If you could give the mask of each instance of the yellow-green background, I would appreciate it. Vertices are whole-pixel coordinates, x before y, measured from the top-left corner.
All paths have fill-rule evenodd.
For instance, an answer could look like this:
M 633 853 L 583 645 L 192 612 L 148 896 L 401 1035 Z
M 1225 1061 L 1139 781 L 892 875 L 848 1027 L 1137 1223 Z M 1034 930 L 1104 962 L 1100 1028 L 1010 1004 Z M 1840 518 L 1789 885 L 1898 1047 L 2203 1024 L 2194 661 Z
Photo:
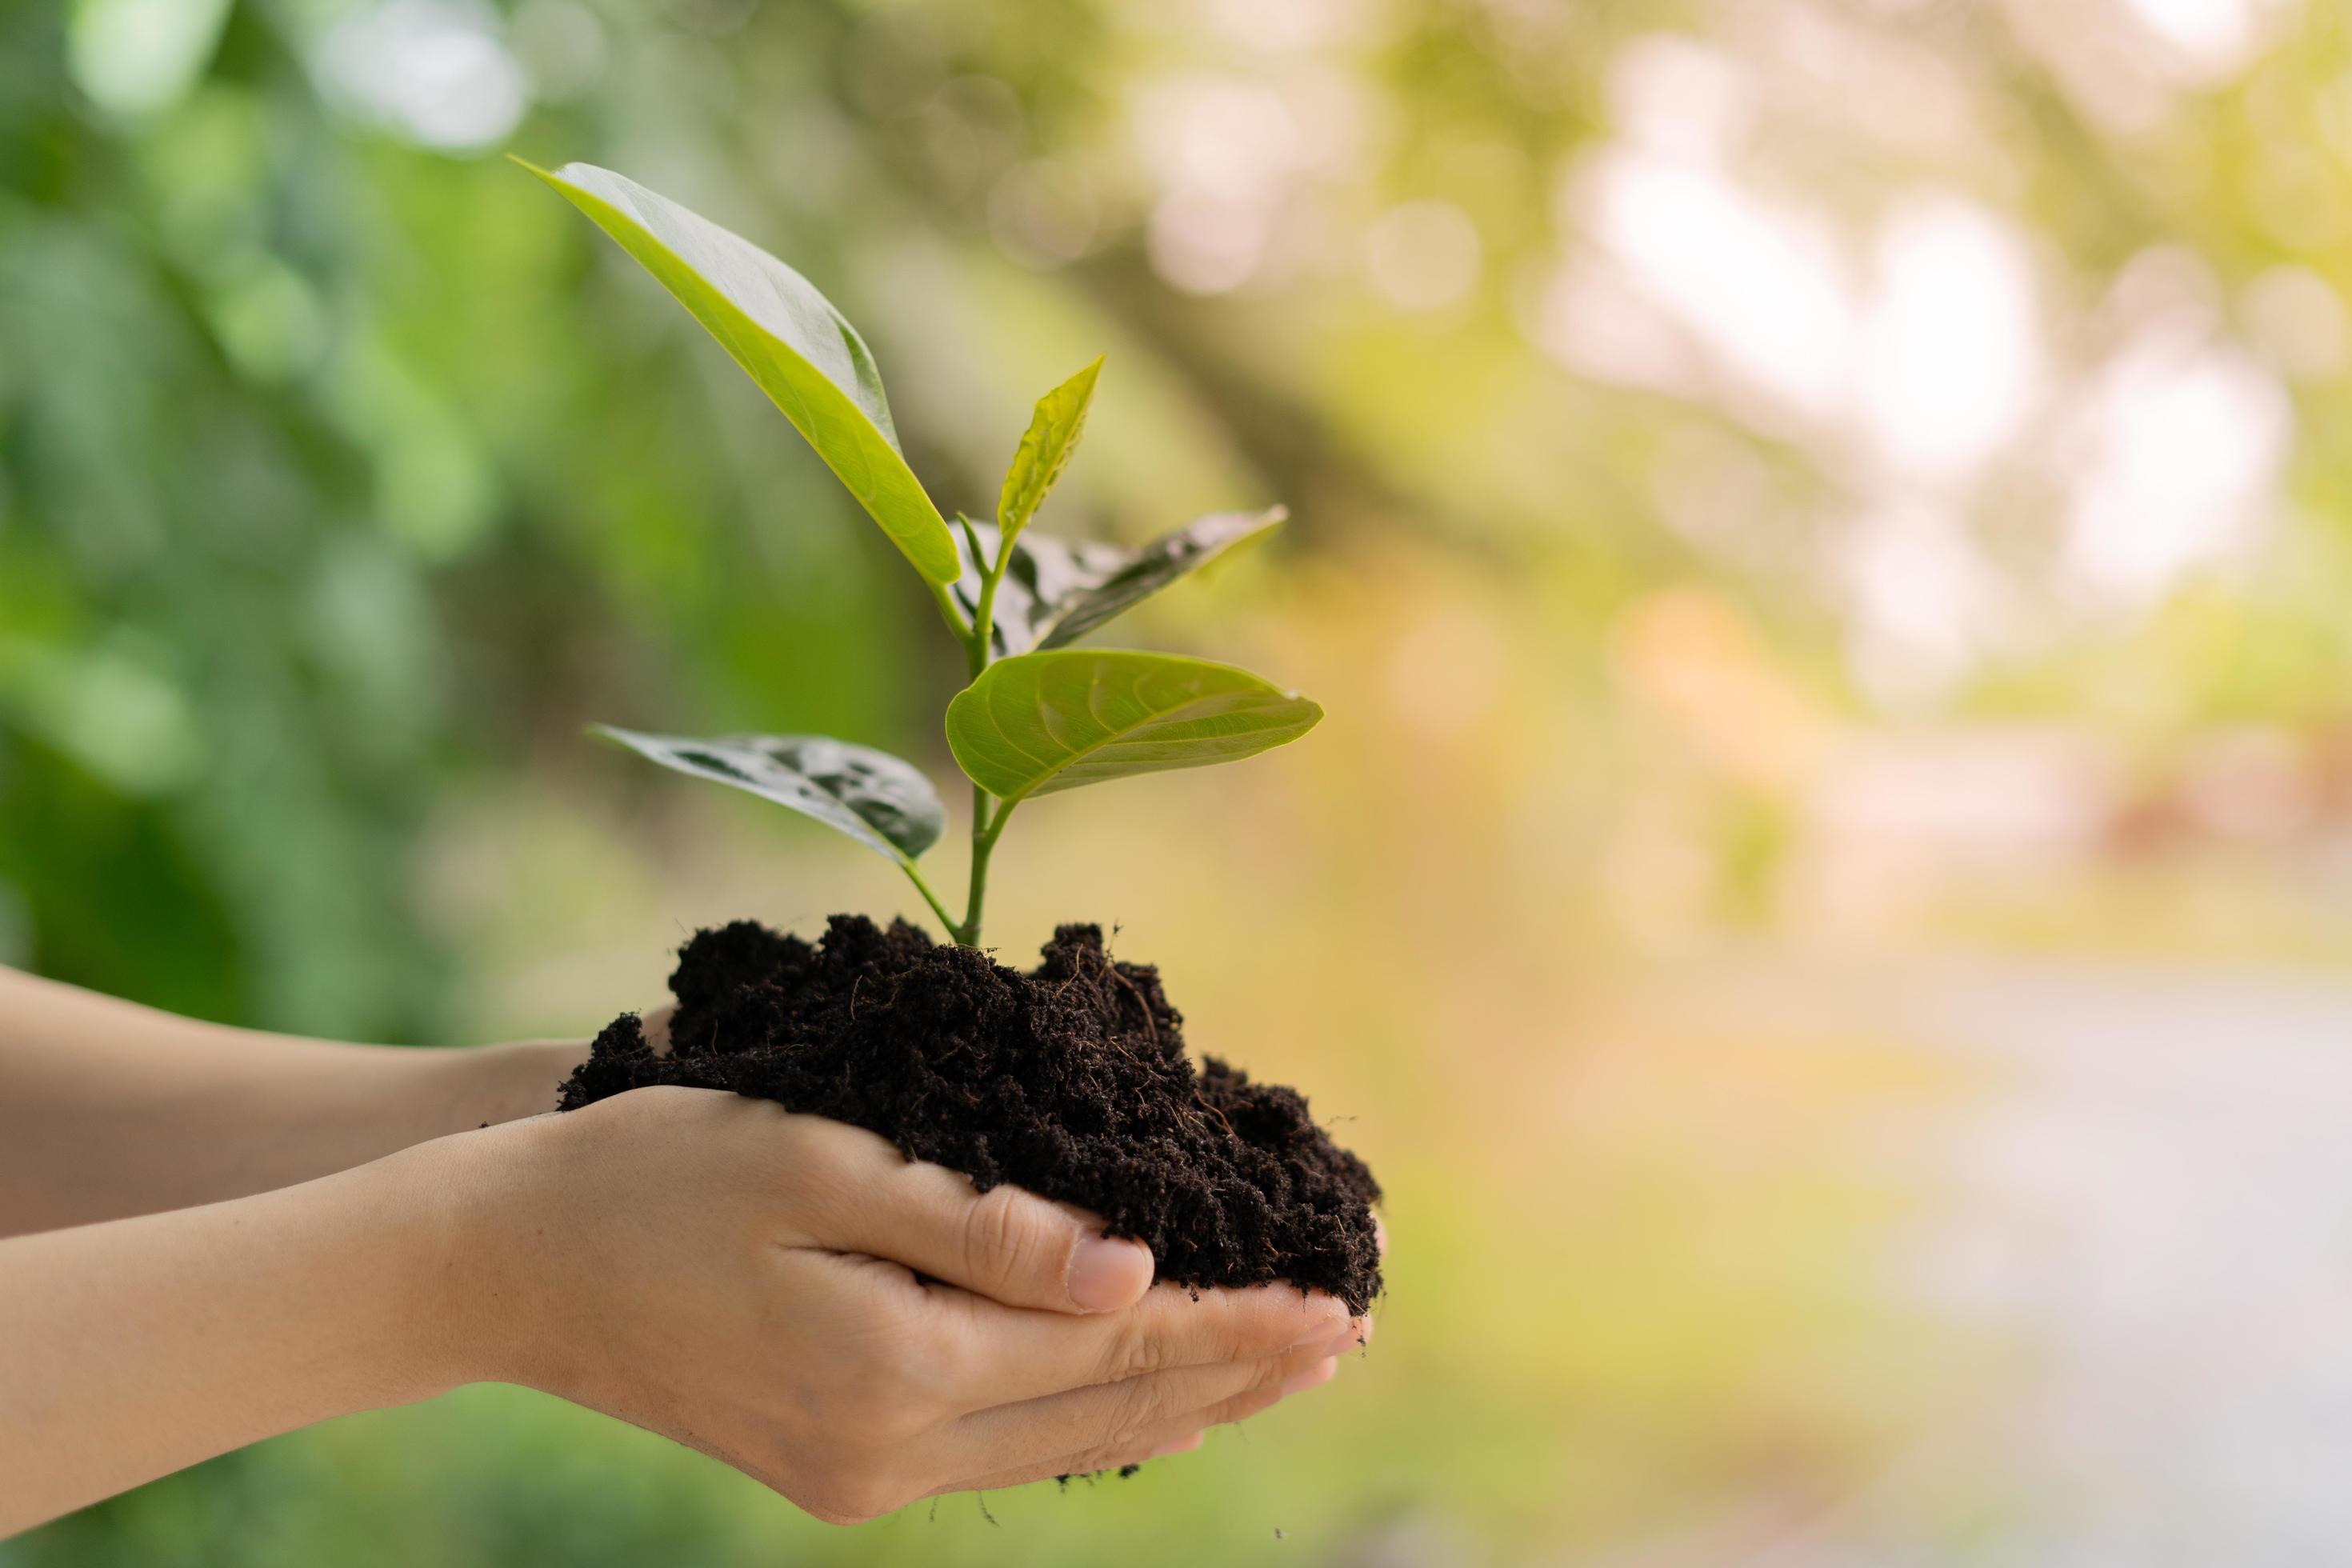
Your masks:
M 2044 1248 L 2022 1126 L 2124 1180 L 2164 1151 L 2095 1144 L 2134 1098 L 2149 987 L 2231 977 L 2175 1055 L 2221 1063 L 2273 1005 L 2283 1046 L 2235 1079 L 2252 1150 L 2333 1068 L 2352 893 L 2343 288 L 2352 285 L 2352 42 L 2337 6 L 2230 0 L 1038 0 L 19 1 L 0 13 L 0 960 L 208 1018 L 425 1046 L 588 1030 L 659 995 L 668 952 L 698 923 L 745 914 L 810 931 L 834 910 L 913 910 L 887 866 L 798 818 L 635 764 L 582 727 L 820 731 L 898 750 L 951 777 L 937 721 L 961 665 L 897 555 L 722 354 L 597 234 L 496 153 L 613 165 L 766 244 L 815 279 L 875 344 L 910 460 L 944 507 L 984 512 L 1035 394 L 1108 353 L 1089 437 L 1039 526 L 1136 541 L 1205 510 L 1287 501 L 1287 533 L 1114 634 L 1257 667 L 1329 709 L 1307 742 L 1241 768 L 1134 782 L 1026 809 L 999 856 L 992 939 L 1016 960 L 1066 918 L 1117 923 L 1119 952 L 1160 963 L 1196 1044 L 1302 1087 L 1386 1183 L 1394 1247 L 1377 1347 L 1331 1386 L 1128 1481 L 953 1500 L 842 1533 L 693 1454 L 532 1394 L 486 1388 L 262 1444 L 0 1546 L 0 1563 L 1283 1563 L 1667 1564 L 2023 1562 L 2301 1561 L 2311 1494 L 2214 1491 L 2192 1533 L 2095 1554 L 2172 1486 L 2162 1458 L 2079 1479 L 2036 1446 L 2131 1419 L 2066 1371 L 2098 1363 L 2063 1309 L 2011 1298 L 2072 1247 Z M 1952 406 L 1994 431 L 1956 468 L 1890 460 L 1872 420 L 1902 397 L 1933 448 L 1939 377 L 1878 383 L 1807 335 L 1808 279 L 1864 320 L 1889 226 L 1917 212 L 1961 214 L 2027 283 L 2035 374 Z M 2137 588 L 2068 575 L 2087 475 L 2140 461 L 2123 509 L 2181 494 L 2170 459 L 2269 429 L 2272 448 L 2187 519 L 2211 545 Z M 1592 182 L 1639 144 L 1707 164 L 1699 255 L 1612 238 Z M 2284 1171 L 2254 1212 L 2332 1237 L 2337 1211 Z M 2170 1323 L 2172 1275 L 2126 1276 L 2126 1322 Z M 1872 579 L 1871 540 L 1929 541 Z M 2160 1332 L 2115 1349 L 2179 1369 Z

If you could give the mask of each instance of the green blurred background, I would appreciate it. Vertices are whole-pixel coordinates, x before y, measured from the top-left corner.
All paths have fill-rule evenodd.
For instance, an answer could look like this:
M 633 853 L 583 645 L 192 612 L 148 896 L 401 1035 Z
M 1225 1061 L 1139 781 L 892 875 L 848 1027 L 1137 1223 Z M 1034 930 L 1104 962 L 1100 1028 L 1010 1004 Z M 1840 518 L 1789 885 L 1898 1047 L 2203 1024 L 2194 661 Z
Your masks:
M 913 465 L 946 508 L 984 509 L 1037 393 L 1107 351 L 1091 433 L 1044 525 L 1135 541 L 1210 510 L 1287 501 L 1286 537 L 1139 615 L 1133 637 L 1261 668 L 1330 710 L 1312 740 L 1241 768 L 1130 783 L 1025 811 L 999 864 L 991 935 L 1015 957 L 1072 917 L 1118 923 L 1120 952 L 1160 963 L 1198 1044 L 1310 1091 L 1388 1184 L 1395 1256 L 1378 1351 L 1322 1392 L 1121 1484 L 1034 1489 L 834 1532 L 712 1463 L 549 1399 L 489 1388 L 266 1443 L 0 1546 L 0 1563 L 1103 1563 L 1754 1564 L 2321 1562 L 2352 1534 L 2352 1176 L 2341 1153 L 2352 1027 L 2352 23 L 2321 0 L 1038 0 L 1016 6 L 931 0 L 20 0 L 0 11 L 0 961 L 212 1019 L 421 1045 L 584 1031 L 659 995 L 670 950 L 698 923 L 908 906 L 889 868 L 813 826 L 587 744 L 583 725 L 825 731 L 951 768 L 936 721 L 961 668 L 912 576 L 746 379 L 625 257 L 498 153 L 614 166 L 793 259 L 873 342 Z

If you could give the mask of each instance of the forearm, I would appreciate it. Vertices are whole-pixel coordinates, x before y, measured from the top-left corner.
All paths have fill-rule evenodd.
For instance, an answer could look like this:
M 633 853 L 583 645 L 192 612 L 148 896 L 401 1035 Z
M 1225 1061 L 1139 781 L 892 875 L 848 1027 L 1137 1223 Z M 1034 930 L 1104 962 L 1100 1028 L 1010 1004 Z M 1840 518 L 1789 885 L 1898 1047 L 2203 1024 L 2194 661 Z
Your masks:
M 199 1023 L 0 969 L 0 1237 L 243 1197 L 352 1167 L 428 1139 L 552 1108 L 557 1087 L 585 1045 L 546 1041 L 457 1052 L 331 1044 Z
M 213 1205 L 0 1241 L 0 1537 L 236 1447 L 332 1415 L 426 1397 L 461 1380 L 460 1362 L 440 1337 L 454 1316 L 443 1297 L 455 1253 L 450 1145 L 441 1144 L 279 1192 Z

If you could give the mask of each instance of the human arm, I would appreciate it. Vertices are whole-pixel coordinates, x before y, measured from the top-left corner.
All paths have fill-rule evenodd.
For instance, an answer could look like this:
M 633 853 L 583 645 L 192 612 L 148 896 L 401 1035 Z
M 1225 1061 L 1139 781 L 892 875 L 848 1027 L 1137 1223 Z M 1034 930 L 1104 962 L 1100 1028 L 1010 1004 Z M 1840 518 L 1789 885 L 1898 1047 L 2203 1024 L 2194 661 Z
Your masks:
M 535 1041 L 457 1051 L 329 1043 L 198 1022 L 0 967 L 0 1237 L 247 1196 L 350 1168 L 437 1136 L 552 1109 L 560 1081 L 587 1051 L 585 1041 Z
M 1137 1243 L 1105 1240 L 1076 1213 L 1008 1186 L 980 1195 L 961 1176 L 905 1160 L 871 1133 L 713 1090 L 656 1089 L 416 1148 L 325 1179 L 217 1205 L 0 1242 L 0 1535 L 222 1451 L 342 1412 L 421 1399 L 469 1381 L 533 1385 L 683 1441 L 733 1464 L 824 1519 L 862 1520 L 935 1491 L 993 1486 L 1137 1460 L 1329 1374 L 1327 1362 L 1365 1331 L 1337 1301 L 1281 1287 L 1201 1294 L 1150 1284 L 1150 1258 Z

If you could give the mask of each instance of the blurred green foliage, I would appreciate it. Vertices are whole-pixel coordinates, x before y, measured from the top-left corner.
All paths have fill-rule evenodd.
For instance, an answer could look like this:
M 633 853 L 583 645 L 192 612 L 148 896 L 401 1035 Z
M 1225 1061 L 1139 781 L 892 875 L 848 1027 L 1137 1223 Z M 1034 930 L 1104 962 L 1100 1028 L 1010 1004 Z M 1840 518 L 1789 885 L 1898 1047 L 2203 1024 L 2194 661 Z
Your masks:
M 201 1015 L 357 1037 L 435 1038 L 439 958 L 421 937 L 407 890 L 406 854 L 436 779 L 571 744 L 582 719 L 667 701 L 677 718 L 900 736 L 913 706 L 891 626 L 907 613 L 822 470 L 785 452 L 758 410 L 719 394 L 702 350 L 635 297 L 636 332 L 597 331 L 582 289 L 611 289 L 572 217 L 502 163 L 456 163 L 343 133 L 327 120 L 281 15 L 235 7 L 205 78 L 159 118 L 126 129 L 80 103 L 62 69 L 66 14 L 37 5 L 0 19 L 10 89 L 0 100 L 0 434 L 6 478 L 0 553 L 0 870 L 11 957 L 58 976 Z M 589 128 L 554 117 L 547 142 L 594 141 Z M 835 661 L 822 681 L 780 674 Z

